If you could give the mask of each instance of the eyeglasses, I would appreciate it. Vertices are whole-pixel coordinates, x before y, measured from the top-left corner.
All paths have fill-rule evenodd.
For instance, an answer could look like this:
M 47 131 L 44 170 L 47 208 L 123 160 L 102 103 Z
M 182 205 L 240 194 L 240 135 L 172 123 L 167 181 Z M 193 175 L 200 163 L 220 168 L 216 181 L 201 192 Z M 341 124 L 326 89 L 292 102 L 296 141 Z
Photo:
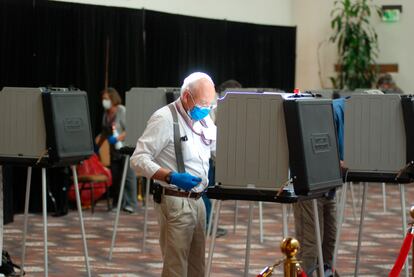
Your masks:
M 200 105 L 196 103 L 194 99 L 190 90 L 188 90 L 192 100 L 195 106 L 202 109 L 205 108 L 207 108 L 211 110 L 216 108 L 217 106 L 217 104 L 205 105 Z

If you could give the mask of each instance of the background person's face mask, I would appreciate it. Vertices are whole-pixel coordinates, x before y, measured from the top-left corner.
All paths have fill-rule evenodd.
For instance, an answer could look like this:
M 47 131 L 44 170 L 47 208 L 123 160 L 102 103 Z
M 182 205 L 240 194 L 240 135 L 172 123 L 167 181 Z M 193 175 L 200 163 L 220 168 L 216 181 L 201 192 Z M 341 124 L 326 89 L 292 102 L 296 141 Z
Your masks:
M 103 99 L 102 101 L 102 105 L 105 110 L 107 110 L 111 108 L 112 104 L 110 99 Z
M 189 111 L 189 115 L 194 121 L 198 121 L 206 117 L 210 112 L 210 108 L 208 107 L 203 107 L 196 104 L 190 91 L 189 93 L 191 98 L 195 106 Z

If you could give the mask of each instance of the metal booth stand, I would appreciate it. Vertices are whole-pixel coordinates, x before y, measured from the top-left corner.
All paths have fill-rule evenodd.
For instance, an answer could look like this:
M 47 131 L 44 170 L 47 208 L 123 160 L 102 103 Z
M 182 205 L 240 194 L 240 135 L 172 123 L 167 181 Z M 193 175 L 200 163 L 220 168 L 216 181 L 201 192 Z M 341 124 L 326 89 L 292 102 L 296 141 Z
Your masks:
M 117 207 L 116 214 L 113 227 L 113 231 L 110 249 L 109 254 L 109 260 L 112 261 L 113 251 L 115 244 L 120 215 L 121 207 L 125 185 L 127 169 L 129 162 L 130 155 L 133 153 L 134 149 L 129 147 L 125 147 L 120 150 L 123 152 L 125 161 L 124 164 L 123 172 L 120 186 L 120 190 Z M 148 220 L 148 205 L 151 179 L 147 178 L 145 194 L 144 218 L 143 236 L 142 241 L 142 252 L 145 252 L 147 232 Z
M 212 231 L 212 236 L 210 241 L 206 271 L 206 276 L 210 276 L 211 272 L 212 261 L 214 253 L 215 243 L 215 236 L 217 230 L 222 201 L 229 200 L 240 200 L 249 201 L 249 213 L 247 230 L 245 259 L 244 276 L 248 276 L 249 271 L 251 242 L 251 232 L 253 213 L 253 206 L 255 201 L 270 202 L 282 204 L 282 207 L 287 207 L 284 205 L 295 203 L 299 201 L 312 200 L 313 202 L 313 209 L 315 217 L 315 222 L 319 222 L 319 218 L 317 206 L 317 198 L 321 197 L 321 195 L 315 195 L 311 197 L 299 197 L 293 193 L 295 191 L 284 190 L 282 194 L 278 195 L 275 192 L 262 190 L 253 190 L 247 191 L 245 190 L 229 189 L 222 188 L 218 185 L 208 189 L 207 194 L 209 198 L 218 200 Z M 323 266 L 324 262 L 323 261 L 321 237 L 320 227 L 319 224 L 315 224 L 315 235 L 317 240 L 318 252 L 319 273 L 324 272 Z M 285 221 L 287 215 L 283 214 L 283 237 L 287 236 L 287 225 Z

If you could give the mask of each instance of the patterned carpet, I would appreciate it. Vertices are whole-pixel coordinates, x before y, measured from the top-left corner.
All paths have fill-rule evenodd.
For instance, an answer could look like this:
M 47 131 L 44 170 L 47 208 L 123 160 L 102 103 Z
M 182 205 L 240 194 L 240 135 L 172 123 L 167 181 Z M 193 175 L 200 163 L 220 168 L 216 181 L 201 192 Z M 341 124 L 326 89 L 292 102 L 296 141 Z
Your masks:
M 148 234 L 145 252 L 142 251 L 142 246 L 144 210 L 141 206 L 136 214 L 121 213 L 115 251 L 111 262 L 108 261 L 109 250 L 115 213 L 106 211 L 106 202 L 101 200 L 92 216 L 90 210 L 84 210 L 85 224 L 90 261 L 93 276 L 114 277 L 160 276 L 162 265 L 160 250 L 158 244 L 158 227 L 152 201 L 149 206 Z M 395 260 L 402 242 L 402 225 L 399 187 L 395 185 L 386 185 L 387 203 L 386 211 L 384 214 L 381 185 L 370 184 L 368 190 L 368 198 L 363 237 L 360 276 L 387 276 Z M 68 215 L 61 217 L 48 216 L 49 276 L 86 276 L 81 236 L 77 212 L 72 210 Z M 220 226 L 228 230 L 228 235 L 217 239 L 212 268 L 212 276 L 243 276 L 248 210 L 249 202 L 239 201 L 239 212 L 237 230 L 233 234 L 235 201 L 224 201 L 220 218 Z M 282 209 L 280 204 L 263 203 L 264 244 L 259 242 L 259 225 L 257 204 L 254 210 L 254 214 L 249 276 L 255 276 L 265 266 L 282 257 L 279 247 L 282 236 Z M 357 241 L 357 233 L 359 221 L 354 219 L 351 198 L 349 192 L 346 210 L 346 216 L 341 237 L 337 268 L 340 276 L 353 276 Z M 29 218 L 29 228 L 26 255 L 26 276 L 43 276 L 43 226 L 41 214 L 31 214 Z M 10 252 L 15 262 L 20 263 L 23 215 L 16 215 L 14 222 L 5 226 L 4 235 L 4 248 Z M 359 215 L 362 186 L 354 185 L 357 220 Z M 414 202 L 414 186 L 406 185 L 407 211 Z M 289 233 L 294 236 L 293 217 L 290 212 L 289 219 Z M 409 213 L 406 220 L 410 221 Z M 279 269 L 277 276 L 281 276 Z

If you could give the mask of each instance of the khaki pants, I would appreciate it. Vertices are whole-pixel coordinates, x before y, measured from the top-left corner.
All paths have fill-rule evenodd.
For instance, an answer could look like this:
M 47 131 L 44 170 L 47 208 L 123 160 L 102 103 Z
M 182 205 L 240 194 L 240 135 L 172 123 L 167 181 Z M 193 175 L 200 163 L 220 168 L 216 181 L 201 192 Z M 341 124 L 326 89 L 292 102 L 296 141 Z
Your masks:
M 160 204 L 155 203 L 155 208 L 158 215 L 158 220 L 160 227 L 160 245 L 163 258 L 163 266 L 162 277 L 183 277 L 204 276 L 205 264 L 205 208 L 202 198 L 197 199 L 162 195 L 162 200 Z
M 316 268 L 317 264 L 318 254 L 314 223 L 313 202 L 311 199 L 293 204 L 294 209 L 295 225 L 296 237 L 301 245 L 298 254 L 298 258 L 301 262 L 302 267 L 309 276 L 312 270 Z M 321 232 L 323 257 L 324 263 L 332 266 L 333 255 L 336 237 L 336 203 L 335 199 L 328 199 L 324 197 L 317 200 L 318 204 L 318 213 Z

